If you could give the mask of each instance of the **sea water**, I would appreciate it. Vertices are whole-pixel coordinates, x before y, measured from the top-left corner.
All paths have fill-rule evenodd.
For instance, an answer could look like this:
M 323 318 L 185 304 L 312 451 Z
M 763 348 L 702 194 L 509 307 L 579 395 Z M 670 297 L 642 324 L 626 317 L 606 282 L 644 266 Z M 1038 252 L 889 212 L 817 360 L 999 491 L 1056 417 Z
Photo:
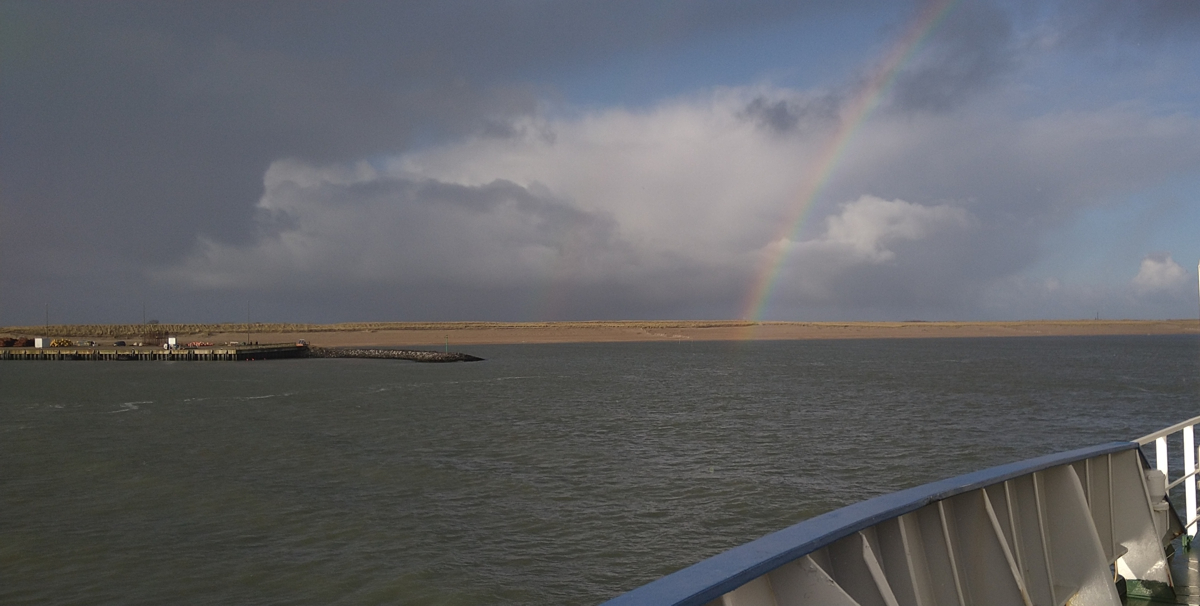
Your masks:
M 1200 341 L 1193 337 L 1115 337 L 512 345 L 462 348 L 486 362 L 432 365 L 386 360 L 315 359 L 244 362 L 0 362 L 0 604 L 593 604 L 739 544 L 837 507 L 902 488 L 1015 460 L 1113 440 L 1129 440 L 1200 413 Z

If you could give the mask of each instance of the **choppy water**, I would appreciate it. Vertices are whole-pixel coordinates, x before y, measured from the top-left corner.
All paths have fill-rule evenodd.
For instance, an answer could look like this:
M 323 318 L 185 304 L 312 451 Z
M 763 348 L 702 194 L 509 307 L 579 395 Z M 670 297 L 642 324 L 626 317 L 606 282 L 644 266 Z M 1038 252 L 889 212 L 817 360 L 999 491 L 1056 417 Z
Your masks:
M 836 507 L 875 495 L 1004 462 L 1147 433 L 1200 413 L 1200 340 L 1183 337 L 1072 338 L 538 345 L 469 347 L 488 362 L 430 366 L 387 360 L 290 360 L 235 363 L 169 362 L 0 362 L 0 604 L 590 604 L 602 600 L 712 554 Z

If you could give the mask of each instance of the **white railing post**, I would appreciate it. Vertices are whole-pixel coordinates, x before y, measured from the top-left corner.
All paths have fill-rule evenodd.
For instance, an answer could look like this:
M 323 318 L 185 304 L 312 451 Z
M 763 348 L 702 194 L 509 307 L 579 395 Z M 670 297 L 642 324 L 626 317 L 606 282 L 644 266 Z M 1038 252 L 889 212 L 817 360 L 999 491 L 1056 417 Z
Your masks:
M 1168 470 L 1168 460 L 1167 441 L 1165 436 L 1156 439 L 1155 442 L 1156 455 L 1155 460 L 1155 465 L 1158 470 L 1163 473 L 1165 481 L 1170 482 Z
M 1189 425 L 1183 429 L 1184 453 L 1184 474 L 1188 474 L 1185 483 L 1185 499 L 1188 525 L 1187 532 L 1188 536 L 1195 537 L 1197 526 L 1195 522 L 1197 510 L 1196 493 L 1196 478 L 1194 474 L 1196 467 L 1196 449 L 1194 437 L 1194 426 Z

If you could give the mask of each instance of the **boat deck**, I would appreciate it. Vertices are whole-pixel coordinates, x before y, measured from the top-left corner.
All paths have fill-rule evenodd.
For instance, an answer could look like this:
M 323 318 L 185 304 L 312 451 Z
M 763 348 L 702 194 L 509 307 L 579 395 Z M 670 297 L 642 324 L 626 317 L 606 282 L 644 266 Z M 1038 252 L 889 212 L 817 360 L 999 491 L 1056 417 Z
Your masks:
M 1127 606 L 1148 606 L 1167 603 L 1179 604 L 1200 605 L 1200 554 L 1196 550 L 1184 551 L 1182 547 L 1182 538 L 1177 538 L 1172 543 L 1176 554 L 1168 560 L 1170 565 L 1172 577 L 1175 583 L 1174 589 L 1177 599 L 1173 602 L 1152 601 L 1144 599 L 1127 598 L 1122 602 Z
M 1200 605 L 1200 553 L 1195 549 L 1188 551 L 1182 549 L 1182 539 L 1176 539 L 1172 544 L 1175 549 L 1175 555 L 1169 560 L 1173 580 L 1175 581 L 1176 604 L 1183 604 Z M 1145 600 L 1129 599 L 1124 602 L 1131 606 L 1143 606 L 1163 602 L 1152 602 Z

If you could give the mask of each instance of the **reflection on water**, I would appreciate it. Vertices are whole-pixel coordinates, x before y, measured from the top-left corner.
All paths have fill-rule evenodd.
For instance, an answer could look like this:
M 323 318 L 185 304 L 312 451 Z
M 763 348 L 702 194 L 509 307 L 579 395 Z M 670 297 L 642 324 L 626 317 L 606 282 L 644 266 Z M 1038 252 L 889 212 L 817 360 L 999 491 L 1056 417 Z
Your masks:
M 0 373 L 0 603 L 273 603 L 592 604 L 692 562 L 835 507 L 898 489 L 1008 461 L 1143 434 L 1196 414 L 1197 340 L 1179 337 L 1082 338 L 539 345 L 472 347 L 486 362 L 461 365 L 424 365 L 386 360 L 288 360 L 229 363 L 181 362 L 4 362 Z

